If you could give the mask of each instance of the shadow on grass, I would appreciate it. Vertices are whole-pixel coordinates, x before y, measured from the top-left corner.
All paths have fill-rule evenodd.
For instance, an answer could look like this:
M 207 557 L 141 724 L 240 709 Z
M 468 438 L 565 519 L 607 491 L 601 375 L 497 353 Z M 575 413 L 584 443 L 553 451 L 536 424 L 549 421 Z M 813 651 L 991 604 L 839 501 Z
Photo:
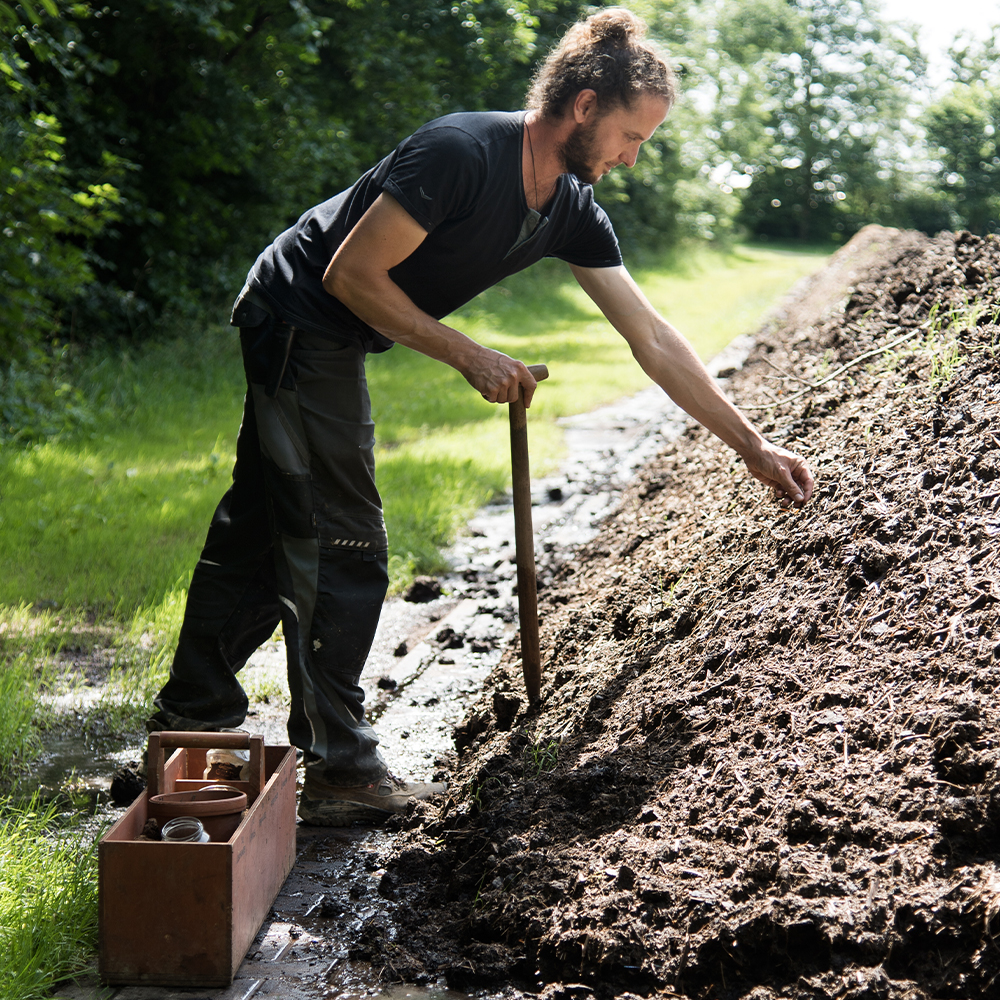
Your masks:
M 508 473 L 503 464 L 486 458 L 482 461 L 416 454 L 405 449 L 381 455 L 378 461 L 378 480 L 380 489 L 386 498 L 385 515 L 390 544 L 392 588 L 397 591 L 414 573 L 440 571 L 446 568 L 441 552 L 452 540 L 457 532 L 483 504 L 506 487 Z
M 169 463 L 134 454 L 127 459 L 136 465 L 106 460 L 107 452 L 52 443 L 27 454 L 3 456 L 0 471 L 4 484 L 4 521 L 18 528 L 0 533 L 0 562 L 9 569 L 0 580 L 0 604 L 16 605 L 22 602 L 43 607 L 85 606 L 95 613 L 114 614 L 128 619 L 137 607 L 158 603 L 197 558 L 213 509 L 228 485 L 231 457 L 205 455 Z

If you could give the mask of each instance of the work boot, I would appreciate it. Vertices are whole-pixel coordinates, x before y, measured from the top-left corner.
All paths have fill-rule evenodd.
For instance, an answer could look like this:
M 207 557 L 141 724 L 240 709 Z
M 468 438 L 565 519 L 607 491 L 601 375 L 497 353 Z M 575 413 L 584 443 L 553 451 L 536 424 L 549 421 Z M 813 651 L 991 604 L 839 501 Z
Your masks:
M 322 826 L 348 826 L 355 822 L 378 823 L 390 815 L 404 812 L 411 798 L 423 800 L 446 791 L 449 785 L 442 782 L 418 782 L 404 781 L 389 773 L 378 782 L 356 787 L 339 787 L 331 785 L 307 771 L 298 809 L 299 818 L 306 824 Z

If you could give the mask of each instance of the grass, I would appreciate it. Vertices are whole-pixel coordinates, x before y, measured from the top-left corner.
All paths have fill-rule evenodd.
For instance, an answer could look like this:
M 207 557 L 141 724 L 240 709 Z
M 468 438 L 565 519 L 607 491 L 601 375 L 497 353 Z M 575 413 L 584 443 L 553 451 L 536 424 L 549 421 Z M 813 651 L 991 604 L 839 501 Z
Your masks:
M 234 455 L 243 389 L 236 338 L 219 327 L 190 343 L 178 342 L 153 346 L 138 356 L 127 353 L 106 356 L 84 372 L 83 383 L 98 409 L 97 428 L 77 437 L 56 439 L 23 450 L 7 449 L 0 455 L 0 489 L 4 500 L 0 516 L 0 562 L 11 569 L 0 582 L 0 604 L 27 603 L 50 608 L 83 607 L 127 622 L 140 607 L 157 605 L 190 570 L 193 553 L 197 552 L 215 504 L 226 488 Z
M 43 807 L 36 798 L 23 805 L 0 799 L 0 943 L 0 976 L 5 1000 L 38 1000 L 50 996 L 58 983 L 86 966 L 97 944 L 97 867 L 96 848 L 84 834 L 57 829 L 57 803 Z
M 523 752 L 524 775 L 528 780 L 536 779 L 543 773 L 554 770 L 558 764 L 559 742 L 553 739 L 545 743 L 539 742 L 526 746 Z
M 54 649 L 51 616 L 34 614 L 24 603 L 14 607 L 0 607 L 0 744 L 0 777 L 13 772 L 19 763 L 32 757 L 39 744 L 38 732 L 37 691 L 42 683 L 53 653 L 58 649 L 58 638 Z
M 951 381 L 955 374 L 968 360 L 968 350 L 963 341 L 962 334 L 975 328 L 983 320 L 987 310 L 986 304 L 981 302 L 970 302 L 967 297 L 963 303 L 953 303 L 947 310 L 941 310 L 939 302 L 934 303 L 929 313 L 925 338 L 913 349 L 929 358 L 930 364 L 928 383 L 933 388 L 939 388 Z M 993 310 L 990 320 L 995 324 L 1000 310 Z

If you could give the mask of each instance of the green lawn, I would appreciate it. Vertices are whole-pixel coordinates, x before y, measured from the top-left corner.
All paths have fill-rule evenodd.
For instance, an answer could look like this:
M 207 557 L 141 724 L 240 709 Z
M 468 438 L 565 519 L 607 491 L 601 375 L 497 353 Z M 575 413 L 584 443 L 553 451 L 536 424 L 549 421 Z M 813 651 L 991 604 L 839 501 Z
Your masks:
M 158 345 L 129 357 L 107 357 L 86 377 L 84 389 L 104 406 L 97 428 L 85 435 L 0 454 L 0 562 L 7 568 L 0 582 L 0 605 L 87 609 L 128 622 L 139 609 L 151 611 L 185 583 L 216 501 L 228 485 L 244 387 L 234 332 L 221 326 L 201 332 L 197 340 Z M 369 360 L 369 377 L 378 431 L 378 472 L 392 545 L 394 583 L 404 582 L 413 572 L 440 569 L 439 551 L 470 513 L 509 482 L 506 408 L 486 404 L 454 370 L 400 347 Z M 649 384 L 625 345 L 558 262 L 548 261 L 481 295 L 450 321 L 484 343 L 530 362 L 545 361 L 552 371 L 531 409 L 530 433 L 534 471 L 552 467 L 562 452 L 557 417 L 591 409 Z M 767 308 L 800 277 L 822 265 L 825 254 L 744 247 L 725 255 L 706 251 L 688 260 L 684 274 L 642 270 L 635 275 L 656 306 L 690 338 L 704 358 L 711 356 L 735 335 L 754 328 Z

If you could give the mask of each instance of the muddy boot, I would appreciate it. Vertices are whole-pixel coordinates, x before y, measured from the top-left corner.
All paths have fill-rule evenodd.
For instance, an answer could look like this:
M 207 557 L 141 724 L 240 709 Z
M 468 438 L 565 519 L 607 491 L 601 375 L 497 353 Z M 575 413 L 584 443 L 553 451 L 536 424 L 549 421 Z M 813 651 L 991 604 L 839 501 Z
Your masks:
M 424 800 L 447 791 L 448 785 L 442 782 L 407 782 L 388 773 L 378 782 L 353 788 L 331 786 L 307 771 L 298 809 L 299 818 L 306 824 L 321 826 L 346 826 L 356 822 L 372 824 L 381 822 L 390 815 L 405 812 L 410 798 Z

